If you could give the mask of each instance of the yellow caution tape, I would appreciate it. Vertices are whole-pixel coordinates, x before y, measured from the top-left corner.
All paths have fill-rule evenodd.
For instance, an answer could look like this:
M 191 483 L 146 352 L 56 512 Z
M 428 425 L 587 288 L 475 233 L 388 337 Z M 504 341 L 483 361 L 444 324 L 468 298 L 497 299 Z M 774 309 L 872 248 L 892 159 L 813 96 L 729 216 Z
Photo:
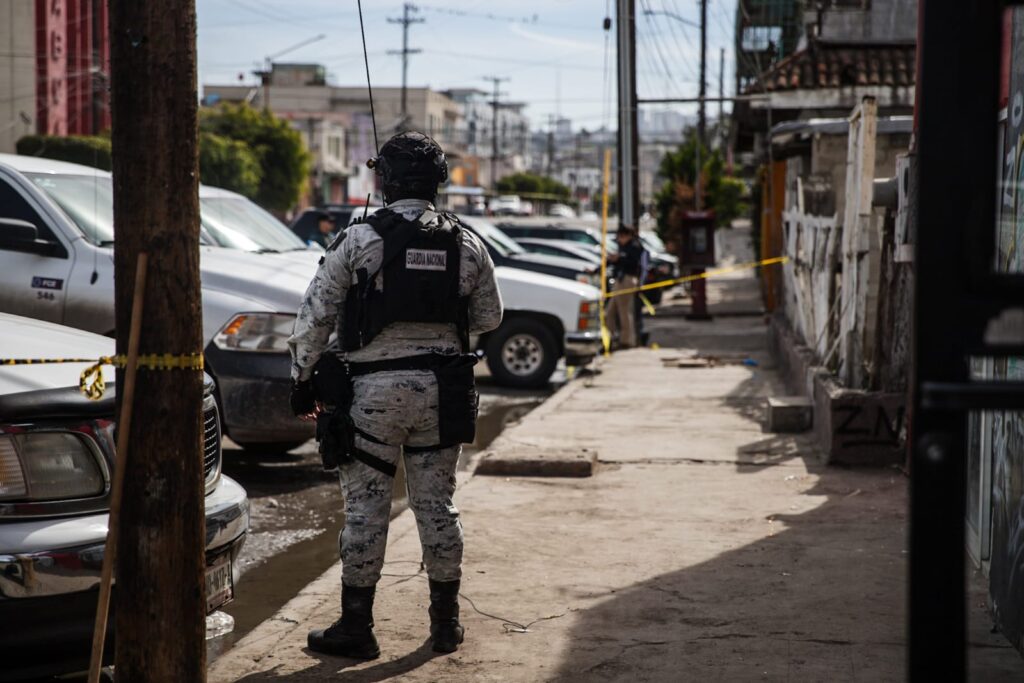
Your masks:
M 656 316 L 656 311 L 653 305 L 649 299 L 642 293 L 640 293 L 639 296 L 642 304 L 649 315 L 653 317 Z
M 733 272 L 771 265 L 782 264 L 788 262 L 789 258 L 784 256 L 765 259 L 758 261 L 706 271 L 702 273 L 673 279 L 660 281 L 633 288 L 618 290 L 604 294 L 605 298 L 609 298 L 667 287 L 682 283 L 701 279 L 705 279 Z
M 127 356 L 122 354 L 97 358 L 47 358 L 43 359 L 21 358 L 0 359 L 0 366 L 11 366 L 45 364 L 90 363 L 89 367 L 82 371 L 79 378 L 79 388 L 83 395 L 92 400 L 99 400 L 105 394 L 105 382 L 101 368 L 106 365 L 122 368 L 127 367 Z M 202 370 L 204 366 L 203 356 L 200 352 L 190 354 L 145 354 L 137 357 L 136 367 L 152 370 Z

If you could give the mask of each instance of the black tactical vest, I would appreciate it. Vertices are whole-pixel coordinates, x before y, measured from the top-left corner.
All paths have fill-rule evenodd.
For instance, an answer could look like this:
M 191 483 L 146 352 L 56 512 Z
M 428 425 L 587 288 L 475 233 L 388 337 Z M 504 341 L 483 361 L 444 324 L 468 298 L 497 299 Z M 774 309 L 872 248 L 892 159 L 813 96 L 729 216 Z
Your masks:
M 344 351 L 352 351 L 366 346 L 387 326 L 393 323 L 447 323 L 456 325 L 465 350 L 468 346 L 468 299 L 459 296 L 460 250 L 459 241 L 460 225 L 453 216 L 441 214 L 440 226 L 426 226 L 418 220 L 408 220 L 394 212 L 384 209 L 367 218 L 366 223 L 380 235 L 383 241 L 383 260 L 379 270 L 371 274 L 364 268 L 357 270 L 355 283 L 349 289 L 344 306 L 344 328 L 340 335 Z

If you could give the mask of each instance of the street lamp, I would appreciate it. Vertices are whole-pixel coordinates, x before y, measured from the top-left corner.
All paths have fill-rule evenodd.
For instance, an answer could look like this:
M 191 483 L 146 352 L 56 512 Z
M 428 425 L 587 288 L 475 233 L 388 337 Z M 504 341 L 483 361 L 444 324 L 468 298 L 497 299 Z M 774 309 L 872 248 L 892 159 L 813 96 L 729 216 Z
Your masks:
M 264 70 L 260 72 L 256 72 L 261 78 L 261 82 L 263 94 L 263 105 L 265 110 L 270 110 L 269 97 L 269 86 L 273 60 L 292 52 L 302 47 L 326 38 L 326 34 L 320 34 L 306 39 L 272 55 L 265 57 L 264 62 Z
M 663 10 L 653 10 L 647 9 L 642 13 L 647 16 L 662 15 L 667 16 L 687 25 L 696 28 L 701 28 L 699 23 L 689 20 L 674 12 Z

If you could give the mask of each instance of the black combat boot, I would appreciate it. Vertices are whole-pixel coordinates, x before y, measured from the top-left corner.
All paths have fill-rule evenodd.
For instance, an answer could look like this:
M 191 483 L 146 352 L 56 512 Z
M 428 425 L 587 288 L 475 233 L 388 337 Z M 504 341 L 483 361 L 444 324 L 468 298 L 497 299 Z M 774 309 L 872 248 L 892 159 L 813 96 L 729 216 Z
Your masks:
M 460 586 L 460 580 L 443 582 L 430 580 L 430 603 L 429 613 L 431 621 L 431 633 L 433 645 L 433 651 L 444 653 L 455 652 L 464 639 L 464 627 L 458 622 L 459 608 L 458 597 Z
M 380 649 L 372 629 L 373 625 L 372 611 L 375 591 L 375 586 L 365 587 L 355 587 L 342 584 L 342 616 L 329 628 L 310 631 L 307 639 L 308 647 L 315 652 L 360 659 L 374 659 L 380 656 Z

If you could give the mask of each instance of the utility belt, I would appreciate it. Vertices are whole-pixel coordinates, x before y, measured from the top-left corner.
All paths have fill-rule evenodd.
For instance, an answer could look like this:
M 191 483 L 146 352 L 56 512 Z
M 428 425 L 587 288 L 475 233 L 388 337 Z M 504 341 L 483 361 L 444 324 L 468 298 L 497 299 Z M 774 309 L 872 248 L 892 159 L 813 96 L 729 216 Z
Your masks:
M 475 426 L 479 408 L 479 396 L 476 390 L 473 368 L 479 360 L 474 354 L 450 355 L 431 354 L 359 363 L 350 363 L 340 360 L 334 352 L 324 353 L 314 367 L 313 384 L 317 400 L 324 405 L 324 411 L 317 418 L 316 436 L 324 470 L 333 471 L 356 460 L 393 478 L 397 467 L 357 447 L 355 441 L 356 436 L 376 444 L 389 445 L 355 426 L 350 414 L 354 396 L 353 377 L 382 372 L 407 371 L 432 371 L 437 379 L 439 398 L 439 445 L 422 448 L 405 447 L 406 451 L 436 450 L 475 440 Z

